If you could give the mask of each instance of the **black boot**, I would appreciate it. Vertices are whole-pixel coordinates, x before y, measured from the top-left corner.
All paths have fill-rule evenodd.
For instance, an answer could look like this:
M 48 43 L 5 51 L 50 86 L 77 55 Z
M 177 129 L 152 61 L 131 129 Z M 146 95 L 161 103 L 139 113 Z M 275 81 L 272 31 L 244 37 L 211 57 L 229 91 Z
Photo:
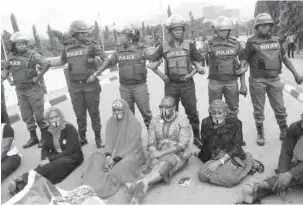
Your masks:
M 288 127 L 285 123 L 285 125 L 280 126 L 280 140 L 284 140 L 286 137 L 287 135 L 287 131 Z
M 81 131 L 79 132 L 80 136 L 79 143 L 81 147 L 87 144 L 88 144 L 88 142 L 86 138 L 86 132 L 85 131 Z
M 47 132 L 48 128 L 49 127 L 45 127 L 45 128 L 40 129 L 41 133 L 41 139 L 38 145 L 38 148 L 42 148 L 44 139 L 45 139 L 45 133 Z
M 197 147 L 201 149 L 202 147 L 202 142 L 200 138 L 200 136 L 199 129 L 194 129 L 193 127 L 193 131 L 194 137 L 193 144 L 197 146 Z
M 95 137 L 96 147 L 99 149 L 105 146 L 104 145 L 102 142 L 101 133 L 100 131 L 95 131 Z
M 264 128 L 263 123 L 258 123 L 256 124 L 257 132 L 257 144 L 260 146 L 264 146 L 265 142 L 264 132 Z
M 31 130 L 30 133 L 30 137 L 29 141 L 25 144 L 23 146 L 24 149 L 31 147 L 39 143 L 39 141 L 37 135 L 36 130 Z

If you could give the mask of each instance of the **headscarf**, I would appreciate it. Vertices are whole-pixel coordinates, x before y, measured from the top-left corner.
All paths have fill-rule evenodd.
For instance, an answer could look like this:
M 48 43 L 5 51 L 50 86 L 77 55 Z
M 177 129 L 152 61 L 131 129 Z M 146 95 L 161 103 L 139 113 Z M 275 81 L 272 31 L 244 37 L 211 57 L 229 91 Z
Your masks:
M 209 111 L 208 109 L 209 113 L 210 113 L 214 112 L 218 110 L 222 112 L 225 112 L 227 115 L 228 111 L 228 107 L 227 105 L 223 100 L 217 99 L 218 100 L 213 100 L 210 105 L 209 107 Z
M 140 123 L 131 111 L 129 107 L 127 102 L 122 99 L 118 99 L 113 102 L 113 104 L 118 101 L 123 105 L 123 112 L 124 114 L 122 120 L 116 120 L 112 115 L 109 119 L 106 126 L 106 135 L 105 152 L 111 153 L 113 158 L 117 156 L 124 158 L 125 156 L 138 153 L 142 150 L 141 127 Z

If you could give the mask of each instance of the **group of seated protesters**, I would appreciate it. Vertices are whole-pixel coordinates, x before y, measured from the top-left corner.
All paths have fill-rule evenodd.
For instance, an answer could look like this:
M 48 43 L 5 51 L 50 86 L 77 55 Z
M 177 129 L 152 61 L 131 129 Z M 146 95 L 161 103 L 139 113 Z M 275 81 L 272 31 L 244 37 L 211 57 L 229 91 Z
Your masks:
M 149 127 L 147 151 L 147 156 L 142 144 L 141 125 L 130 109 L 126 101 L 119 99 L 115 100 L 112 105 L 112 116 L 107 120 L 105 138 L 105 148 L 92 154 L 85 165 L 80 184 L 90 187 L 98 197 L 104 199 L 114 195 L 123 187 L 127 188 L 131 204 L 141 204 L 150 187 L 151 189 L 155 183 L 170 182 L 174 174 L 186 167 L 192 154 L 189 146 L 192 138 L 191 126 L 185 114 L 176 112 L 176 101 L 171 96 L 164 96 L 159 107 L 160 115 L 154 116 Z M 247 175 L 252 175 L 257 172 L 261 173 L 265 170 L 263 164 L 259 161 L 254 159 L 251 153 L 245 152 L 242 147 L 243 138 L 242 123 L 239 119 L 228 116 L 228 106 L 223 100 L 213 100 L 209 107 L 209 116 L 202 120 L 201 131 L 201 139 L 202 145 L 197 156 L 202 162 L 197 174 L 200 181 L 226 187 L 232 187 L 241 183 Z M 47 134 L 43 142 L 40 164 L 34 170 L 53 184 L 57 184 L 61 182 L 83 162 L 83 154 L 78 141 L 78 133 L 73 125 L 65 121 L 63 114 L 59 109 L 52 107 L 46 113 L 46 119 L 49 125 Z M 263 181 L 243 186 L 243 203 L 256 203 L 266 196 L 284 193 L 288 188 L 303 185 L 303 113 L 300 120 L 292 124 L 288 129 L 287 137 L 282 144 L 277 173 L 278 174 Z M 2 155 L 2 181 L 20 165 L 20 156 L 14 145 L 14 131 L 8 123 L 3 130 Z M 9 190 L 12 195 L 17 194 L 27 185 L 28 172 L 9 183 Z

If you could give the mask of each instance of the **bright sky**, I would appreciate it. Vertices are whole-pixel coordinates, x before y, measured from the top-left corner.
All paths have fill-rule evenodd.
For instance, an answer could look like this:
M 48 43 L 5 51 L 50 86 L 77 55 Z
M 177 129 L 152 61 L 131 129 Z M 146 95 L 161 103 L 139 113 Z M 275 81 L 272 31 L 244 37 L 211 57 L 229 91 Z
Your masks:
M 32 25 L 35 24 L 37 28 L 39 35 L 46 35 L 47 24 L 50 24 L 52 28 L 62 31 L 67 31 L 71 22 L 74 20 L 84 20 L 87 24 L 92 25 L 95 20 L 99 20 L 102 26 L 107 25 L 111 25 L 114 21 L 118 26 L 134 20 L 141 20 L 152 19 L 153 15 L 166 13 L 167 5 L 170 4 L 173 13 L 176 7 L 182 2 L 186 2 L 189 0 L 81 0 L 83 1 L 75 0 L 6 0 L 1 2 L 1 22 L 2 28 L 12 33 L 12 29 L 10 19 L 10 14 L 13 12 L 16 16 L 19 27 L 21 31 L 31 35 L 32 29 Z M 228 8 L 246 9 L 254 6 L 256 0 L 212 0 L 210 4 L 222 5 Z M 204 3 L 208 0 L 191 0 L 198 2 Z

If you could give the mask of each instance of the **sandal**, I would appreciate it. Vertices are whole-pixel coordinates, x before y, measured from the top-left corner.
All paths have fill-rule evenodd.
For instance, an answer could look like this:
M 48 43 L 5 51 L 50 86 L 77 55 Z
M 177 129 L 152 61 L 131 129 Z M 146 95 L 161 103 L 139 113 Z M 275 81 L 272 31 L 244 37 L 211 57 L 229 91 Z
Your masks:
M 248 174 L 252 175 L 256 173 L 256 172 L 261 173 L 263 173 L 265 168 L 262 162 L 258 161 L 259 160 L 254 159 L 254 163 L 251 169 Z
M 255 166 L 258 173 L 263 173 L 265 169 L 265 168 L 262 162 L 261 162 L 257 160 L 255 160 L 255 165 L 253 166 Z

